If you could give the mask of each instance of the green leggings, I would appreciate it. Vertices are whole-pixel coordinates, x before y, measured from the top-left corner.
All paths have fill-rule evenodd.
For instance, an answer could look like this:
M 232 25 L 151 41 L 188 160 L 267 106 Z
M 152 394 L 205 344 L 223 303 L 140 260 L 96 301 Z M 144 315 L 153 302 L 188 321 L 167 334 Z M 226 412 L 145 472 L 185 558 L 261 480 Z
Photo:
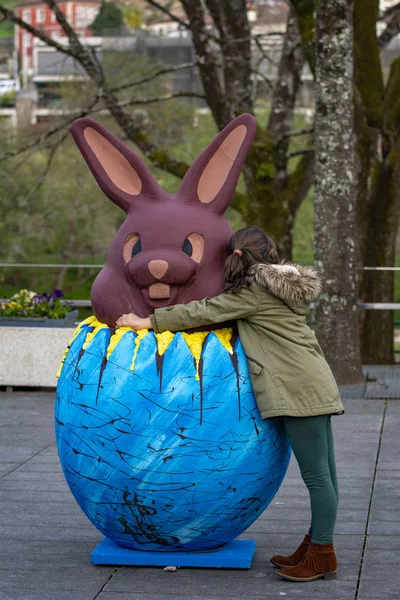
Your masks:
M 333 543 L 333 537 L 339 497 L 334 451 L 334 446 L 330 415 L 320 415 L 311 417 L 293 417 L 287 416 L 283 417 L 286 431 L 301 472 L 302 478 L 308 489 L 310 495 L 312 516 L 309 534 L 312 538 L 312 542 L 318 544 L 326 544 Z

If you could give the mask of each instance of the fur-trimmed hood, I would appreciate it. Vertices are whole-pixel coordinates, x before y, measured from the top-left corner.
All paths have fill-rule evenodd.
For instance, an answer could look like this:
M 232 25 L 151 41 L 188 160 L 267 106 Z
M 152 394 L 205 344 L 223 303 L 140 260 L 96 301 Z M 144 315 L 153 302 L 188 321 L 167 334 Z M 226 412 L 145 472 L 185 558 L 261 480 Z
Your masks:
M 286 262 L 279 264 L 257 264 L 252 267 L 250 271 L 250 280 L 260 285 L 267 287 L 272 294 L 287 303 L 298 305 L 307 305 L 316 300 L 321 292 L 321 281 L 316 271 L 312 267 Z

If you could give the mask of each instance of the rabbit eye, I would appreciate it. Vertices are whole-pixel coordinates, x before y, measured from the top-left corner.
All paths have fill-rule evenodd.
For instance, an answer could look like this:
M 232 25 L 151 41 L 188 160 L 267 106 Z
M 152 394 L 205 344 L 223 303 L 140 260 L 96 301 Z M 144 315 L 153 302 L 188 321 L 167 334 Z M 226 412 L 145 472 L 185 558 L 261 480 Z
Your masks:
M 194 260 L 195 262 L 200 263 L 202 259 L 204 251 L 204 239 L 202 235 L 198 233 L 192 233 L 187 236 L 184 242 L 182 247 L 182 251 Z
M 193 252 L 193 248 L 192 244 L 188 238 L 186 238 L 183 245 L 182 250 L 182 251 L 190 257 L 192 257 Z
M 135 243 L 135 244 L 132 249 L 131 256 L 132 258 L 138 254 L 142 251 L 142 247 L 140 239 Z
M 125 240 L 123 248 L 123 256 L 126 264 L 128 264 L 132 258 L 141 252 L 142 250 L 141 242 L 139 234 L 133 233 L 134 234 L 129 234 Z

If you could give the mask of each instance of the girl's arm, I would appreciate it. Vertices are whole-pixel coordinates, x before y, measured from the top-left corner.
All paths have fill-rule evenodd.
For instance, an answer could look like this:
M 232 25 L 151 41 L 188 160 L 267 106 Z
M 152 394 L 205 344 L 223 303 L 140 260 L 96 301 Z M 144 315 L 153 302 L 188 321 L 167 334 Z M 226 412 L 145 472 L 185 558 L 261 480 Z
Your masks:
M 259 303 L 259 298 L 252 288 L 242 288 L 242 290 L 236 294 L 228 292 L 212 298 L 208 298 L 198 301 L 193 301 L 185 305 L 181 304 L 158 309 L 150 317 L 153 328 L 155 332 L 172 331 L 178 331 L 226 321 L 248 318 L 257 312 Z
M 117 327 L 128 326 L 134 329 L 154 329 L 155 333 L 166 331 L 178 331 L 226 321 L 248 318 L 258 311 L 259 298 L 252 288 L 244 288 L 236 294 L 224 293 L 218 296 L 188 303 L 169 306 L 156 310 L 154 314 L 147 318 L 141 318 L 133 314 L 122 315 L 117 322 Z
M 123 327 L 130 327 L 135 330 L 148 329 L 152 329 L 153 327 L 152 323 L 149 317 L 145 318 L 141 318 L 133 313 L 124 314 L 117 320 L 116 324 L 116 328 Z

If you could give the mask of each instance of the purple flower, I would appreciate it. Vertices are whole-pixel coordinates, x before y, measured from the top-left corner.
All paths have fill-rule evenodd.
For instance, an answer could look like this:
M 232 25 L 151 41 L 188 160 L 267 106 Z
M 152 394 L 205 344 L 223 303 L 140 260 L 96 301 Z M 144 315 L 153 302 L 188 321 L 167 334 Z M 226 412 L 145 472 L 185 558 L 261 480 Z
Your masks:
M 60 298 L 64 297 L 64 295 L 61 289 L 54 289 L 52 294 L 54 298 Z

